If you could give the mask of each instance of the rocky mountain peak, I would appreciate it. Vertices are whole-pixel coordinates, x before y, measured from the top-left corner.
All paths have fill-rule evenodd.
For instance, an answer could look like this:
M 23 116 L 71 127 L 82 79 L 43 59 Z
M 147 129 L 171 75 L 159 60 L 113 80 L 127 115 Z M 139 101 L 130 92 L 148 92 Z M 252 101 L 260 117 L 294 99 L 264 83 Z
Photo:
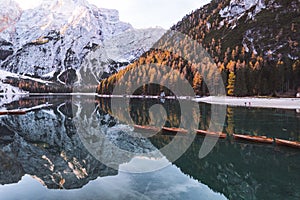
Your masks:
M 152 44 L 158 40 L 165 31 L 161 29 L 154 30 L 152 29 L 139 30 L 138 32 L 128 23 L 120 21 L 118 10 L 99 8 L 89 3 L 85 0 L 46 0 L 39 6 L 33 9 L 23 11 L 22 14 L 15 18 L 15 24 L 10 23 L 13 28 L 0 32 L 0 40 L 4 45 L 0 45 L 0 64 L 2 69 L 15 73 L 21 74 L 25 74 L 37 77 L 45 77 L 57 79 L 59 83 L 73 82 L 60 79 L 60 77 L 65 76 L 67 72 L 71 71 L 78 74 L 82 63 L 87 54 L 93 51 L 98 47 L 104 48 L 107 41 L 119 42 L 119 44 L 131 44 L 131 41 L 138 41 L 126 48 L 120 48 L 116 45 L 113 45 L 119 55 L 107 58 L 98 63 L 106 63 L 106 66 L 97 66 L 97 72 L 106 70 L 110 73 L 108 60 L 112 60 L 117 57 L 116 63 L 120 60 L 125 61 L 129 61 L 139 56 L 144 52 L 151 48 Z M 111 70 L 116 72 L 116 69 Z M 71 78 L 76 80 L 76 77 Z

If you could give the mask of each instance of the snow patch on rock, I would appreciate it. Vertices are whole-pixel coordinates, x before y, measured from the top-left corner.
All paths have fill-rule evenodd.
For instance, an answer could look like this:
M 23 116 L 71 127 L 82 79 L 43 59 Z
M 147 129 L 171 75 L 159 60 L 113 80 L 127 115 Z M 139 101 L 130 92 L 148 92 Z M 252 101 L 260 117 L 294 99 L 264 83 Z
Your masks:
M 221 10 L 220 11 L 219 13 L 222 18 L 226 18 L 225 20 L 229 22 L 232 26 L 230 27 L 235 28 L 236 26 L 236 22 L 242 17 L 246 14 L 248 14 L 248 19 L 254 19 L 255 16 L 264 9 L 266 8 L 266 6 L 264 2 L 264 0 L 231 0 L 229 6 L 228 6 Z
M 107 54 L 108 57 L 113 60 L 120 62 L 129 62 L 136 58 L 140 56 L 145 52 L 148 51 L 157 40 L 157 39 L 161 37 L 165 31 L 164 29 L 154 28 L 151 28 L 147 29 L 135 29 L 129 30 L 120 34 L 115 37 L 108 40 L 104 41 L 104 46 L 106 50 Z

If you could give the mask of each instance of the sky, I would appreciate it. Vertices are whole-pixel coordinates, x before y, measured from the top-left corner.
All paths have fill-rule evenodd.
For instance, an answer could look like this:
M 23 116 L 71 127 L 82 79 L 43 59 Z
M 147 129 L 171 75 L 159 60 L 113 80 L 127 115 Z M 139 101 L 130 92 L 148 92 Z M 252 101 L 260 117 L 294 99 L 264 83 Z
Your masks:
M 99 7 L 104 8 L 110 8 L 119 10 L 120 15 L 120 19 L 125 22 L 128 22 L 134 26 L 135 28 L 162 27 L 166 29 L 170 28 L 171 26 L 183 18 L 186 14 L 191 13 L 192 10 L 195 10 L 210 2 L 210 0 L 87 0 L 91 3 Z M 16 0 L 23 9 L 27 9 L 36 7 L 43 0 Z

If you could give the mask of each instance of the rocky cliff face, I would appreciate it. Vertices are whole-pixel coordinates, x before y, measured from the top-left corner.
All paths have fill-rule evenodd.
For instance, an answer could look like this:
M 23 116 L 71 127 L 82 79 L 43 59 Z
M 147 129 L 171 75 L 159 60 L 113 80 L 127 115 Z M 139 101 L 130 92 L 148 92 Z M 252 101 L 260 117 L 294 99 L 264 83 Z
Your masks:
M 21 8 L 20 8 L 16 2 L 10 0 L 6 1 L 7 0 L 1 0 L 0 2 L 1 6 L 0 11 L 0 33 L 3 34 L 4 38 L 0 37 L 0 63 L 4 60 L 9 56 L 13 54 L 13 44 L 8 39 L 12 37 L 11 34 L 15 31 L 14 29 L 15 23 L 20 19 L 22 12 Z
M 160 29 L 135 30 L 130 24 L 119 21 L 119 14 L 117 10 L 104 9 L 100 9 L 84 0 L 56 0 L 54 1 L 44 1 L 42 5 L 34 9 L 21 11 L 13 1 L 5 4 L 5 10 L 12 10 L 15 12 L 13 22 L 8 21 L 9 27 L 5 24 L 1 24 L 2 32 L 0 29 L 0 58 L 2 61 L 2 69 L 16 73 L 33 75 L 39 77 L 57 78 L 61 82 L 66 82 L 62 77 L 66 71 L 73 70 L 79 72 L 83 59 L 92 51 L 100 47 L 106 49 L 105 43 L 110 44 L 106 47 L 113 51 L 112 57 L 108 52 L 107 57 L 99 58 L 104 66 L 101 66 L 94 70 L 104 69 L 113 61 L 117 62 L 122 61 L 129 62 L 150 48 L 154 42 L 160 38 L 164 31 Z M 4 11 L 0 11 L 0 15 L 9 16 Z M 121 47 L 117 46 L 122 43 Z

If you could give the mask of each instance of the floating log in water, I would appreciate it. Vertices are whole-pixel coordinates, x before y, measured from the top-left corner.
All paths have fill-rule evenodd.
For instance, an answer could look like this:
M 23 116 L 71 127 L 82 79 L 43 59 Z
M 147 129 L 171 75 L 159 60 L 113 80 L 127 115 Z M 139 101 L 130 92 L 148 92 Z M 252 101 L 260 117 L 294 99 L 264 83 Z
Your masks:
M 26 111 L 11 110 L 6 110 L 8 111 L 0 111 L 0 115 L 22 115 L 26 114 Z
M 233 134 L 234 139 L 238 139 L 250 141 L 255 142 L 262 143 L 271 144 L 275 141 L 271 138 L 267 138 L 266 136 L 253 136 L 247 135 Z
M 160 130 L 161 129 L 153 126 L 146 126 L 138 125 L 134 125 L 134 129 L 137 131 L 144 131 L 155 132 L 159 132 Z
M 252 142 L 268 144 L 272 144 L 274 143 L 274 139 L 273 138 L 269 138 L 265 136 L 256 136 L 237 134 L 233 134 L 233 138 L 237 140 L 243 140 Z M 214 132 L 203 130 L 195 130 L 197 134 L 203 135 L 205 136 L 218 137 L 222 139 L 226 139 L 227 138 L 227 134 L 226 133 L 218 132 Z M 159 132 L 160 128 L 152 126 L 148 126 L 134 125 L 135 130 L 141 132 L 151 133 L 151 134 L 155 133 L 155 134 Z M 279 145 L 297 148 L 300 149 L 300 142 L 295 141 L 291 141 L 279 139 L 276 138 L 275 141 L 276 144 Z M 188 133 L 188 130 L 180 128 L 168 127 L 162 127 L 161 131 L 162 130 L 166 132 L 173 133 L 184 133 L 184 134 Z
M 300 146 L 300 142 L 294 141 L 290 141 L 288 140 L 278 139 L 276 137 L 275 142 L 277 145 L 286 146 L 296 148 L 298 148 L 299 150 Z
M 227 137 L 227 134 L 219 132 L 213 132 L 202 130 L 196 130 L 196 133 L 202 135 L 214 137 L 218 137 L 224 139 L 228 138 Z
M 184 134 L 188 133 L 188 130 L 187 130 L 180 128 L 176 128 L 162 127 L 162 130 L 167 132 L 180 133 L 184 133 Z

